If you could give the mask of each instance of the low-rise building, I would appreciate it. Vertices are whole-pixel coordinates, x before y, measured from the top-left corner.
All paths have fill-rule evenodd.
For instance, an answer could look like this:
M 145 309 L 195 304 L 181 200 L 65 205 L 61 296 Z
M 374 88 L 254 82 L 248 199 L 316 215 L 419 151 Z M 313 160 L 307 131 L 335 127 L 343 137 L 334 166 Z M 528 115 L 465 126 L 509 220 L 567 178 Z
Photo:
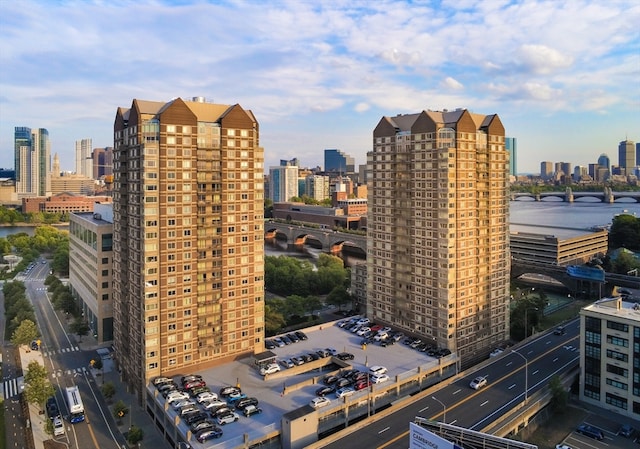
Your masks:
M 640 422 L 640 304 L 626 301 L 619 296 L 600 300 L 582 309 L 580 313 L 581 326 L 580 355 L 580 364 L 581 370 L 579 395 L 581 400 L 631 418 Z
M 60 213 L 70 213 L 93 212 L 95 203 L 110 203 L 113 199 L 109 196 L 89 196 L 79 195 L 69 192 L 65 192 L 47 197 L 38 197 L 22 198 L 22 209 L 23 213 L 35 213 L 39 212 Z

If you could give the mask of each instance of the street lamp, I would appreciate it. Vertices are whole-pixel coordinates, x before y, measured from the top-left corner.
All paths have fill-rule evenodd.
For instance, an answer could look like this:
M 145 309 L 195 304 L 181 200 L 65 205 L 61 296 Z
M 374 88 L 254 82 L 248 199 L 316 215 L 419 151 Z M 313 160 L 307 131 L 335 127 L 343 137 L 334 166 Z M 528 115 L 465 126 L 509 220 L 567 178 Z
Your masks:
M 523 355 L 519 353 L 514 350 L 510 351 L 524 359 L 525 363 L 525 404 L 527 403 L 528 397 L 528 359 Z
M 443 406 L 443 423 L 447 424 L 446 423 L 446 405 L 442 402 L 433 396 L 432 395 L 432 399 L 436 401 L 441 405 Z

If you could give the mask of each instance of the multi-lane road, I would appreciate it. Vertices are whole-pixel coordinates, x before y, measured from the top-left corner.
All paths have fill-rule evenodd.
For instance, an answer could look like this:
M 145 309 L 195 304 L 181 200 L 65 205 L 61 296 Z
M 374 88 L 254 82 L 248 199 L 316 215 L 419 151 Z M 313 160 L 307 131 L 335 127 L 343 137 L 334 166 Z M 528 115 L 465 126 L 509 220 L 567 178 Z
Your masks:
M 470 429 L 480 431 L 547 385 L 553 376 L 579 364 L 579 322 L 575 319 L 565 327 L 566 331 L 564 335 L 545 334 L 513 350 L 509 349 L 489 363 L 450 383 L 445 382 L 443 386 L 425 397 L 414 401 L 400 410 L 372 423 L 325 446 L 327 448 L 359 447 L 380 448 L 409 448 L 409 422 L 417 416 L 440 421 Z M 488 384 L 483 388 L 475 390 L 470 387 L 470 382 L 477 376 L 487 377 Z
M 90 360 L 96 357 L 96 351 L 82 351 L 76 341 L 76 337 L 68 333 L 65 326 L 64 313 L 55 311 L 51 302 L 44 282 L 49 273 L 49 263 L 38 262 L 22 279 L 26 287 L 26 293 L 34 308 L 41 336 L 41 350 L 45 367 L 49 373 L 50 379 L 56 390 L 56 399 L 63 416 L 68 415 L 69 411 L 64 396 L 65 388 L 76 384 L 79 388 L 85 410 L 86 422 L 72 424 L 65 420 L 65 435 L 55 437 L 56 440 L 63 442 L 71 449 L 98 449 L 109 448 L 120 449 L 125 444 L 125 440 L 119 432 L 105 402 L 93 377 L 88 370 Z

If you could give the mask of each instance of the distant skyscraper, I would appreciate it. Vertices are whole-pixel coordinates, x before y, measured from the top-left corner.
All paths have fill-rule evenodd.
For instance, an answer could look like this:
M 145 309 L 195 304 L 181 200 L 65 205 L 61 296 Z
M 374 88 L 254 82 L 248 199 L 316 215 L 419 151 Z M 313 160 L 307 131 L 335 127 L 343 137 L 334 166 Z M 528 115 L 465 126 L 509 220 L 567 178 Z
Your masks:
M 92 168 L 92 179 L 100 179 L 104 177 L 113 175 L 113 147 L 105 147 L 103 148 L 97 148 L 93 149 L 92 160 L 93 167 Z
M 16 191 L 18 198 L 38 196 L 48 196 L 51 194 L 50 173 L 50 145 L 49 134 L 46 129 L 42 128 L 36 130 L 26 127 L 15 127 L 14 142 L 14 158 L 16 173 Z
M 509 154 L 509 173 L 513 176 L 517 176 L 517 138 L 507 137 L 505 139 L 505 148 Z
M 629 174 L 636 165 L 636 150 L 634 141 L 625 140 L 625 141 L 620 142 L 618 150 L 619 166 L 625 169 Z
M 308 196 L 318 201 L 322 201 L 329 198 L 330 184 L 330 179 L 328 176 L 316 175 L 308 175 L 305 179 L 305 191 Z
M 550 161 L 543 161 L 540 165 L 540 176 L 544 179 L 549 179 L 553 177 L 554 169 L 554 164 Z
M 117 364 L 122 377 L 141 399 L 151 378 L 192 372 L 264 351 L 264 199 L 263 194 L 264 150 L 259 144 L 259 126 L 252 112 L 237 105 L 223 105 L 177 98 L 167 103 L 134 99 L 130 108 L 118 108 L 114 123 L 113 248 L 114 345 Z
M 600 155 L 597 161 L 598 165 L 599 165 L 608 169 L 610 168 L 610 160 L 608 156 L 604 153 Z
M 372 321 L 384 323 L 413 335 L 419 335 L 430 344 L 456 352 L 461 356 L 463 366 L 485 359 L 491 350 L 509 339 L 509 293 L 510 273 L 508 184 L 509 168 L 508 153 L 504 150 L 505 130 L 498 116 L 471 113 L 467 110 L 429 111 L 381 118 L 373 133 L 373 149 L 367 156 L 371 172 L 368 201 L 367 271 L 370 275 L 367 287 L 367 315 Z
M 92 139 L 88 138 L 88 139 L 77 140 L 75 143 L 75 150 L 76 166 L 75 168 L 76 174 L 90 178 L 93 176 L 92 161 Z
M 269 173 L 269 194 L 270 192 L 272 202 L 284 202 L 288 201 L 293 197 L 299 197 L 298 184 L 298 166 L 276 166 L 274 167 L 270 167 Z
M 324 169 L 326 173 L 350 174 L 355 172 L 355 163 L 354 158 L 337 149 L 324 149 Z

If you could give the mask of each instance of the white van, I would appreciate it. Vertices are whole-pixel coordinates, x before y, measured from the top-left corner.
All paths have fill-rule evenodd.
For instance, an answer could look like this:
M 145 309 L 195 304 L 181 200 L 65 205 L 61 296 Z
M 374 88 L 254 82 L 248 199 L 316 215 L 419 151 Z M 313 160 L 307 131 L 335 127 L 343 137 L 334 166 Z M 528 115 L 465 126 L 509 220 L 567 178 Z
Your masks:
M 54 436 L 58 436 L 66 434 L 65 433 L 64 423 L 61 418 L 56 418 L 53 420 Z

